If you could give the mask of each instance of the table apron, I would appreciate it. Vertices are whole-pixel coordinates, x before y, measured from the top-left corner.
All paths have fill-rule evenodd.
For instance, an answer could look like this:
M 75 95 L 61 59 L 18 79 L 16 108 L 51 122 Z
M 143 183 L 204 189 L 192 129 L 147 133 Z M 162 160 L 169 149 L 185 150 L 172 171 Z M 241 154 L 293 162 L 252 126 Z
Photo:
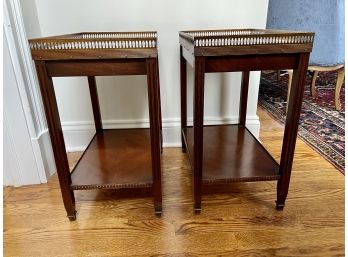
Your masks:
M 268 54 L 264 55 L 256 55 L 234 56 L 226 56 L 206 57 L 205 66 L 205 73 L 222 72 L 226 72 L 249 71 L 268 70 L 291 69 L 296 69 L 298 65 L 299 54 Z
M 132 59 L 130 60 L 90 60 L 58 61 L 46 61 L 48 76 L 53 77 L 88 76 L 102 76 L 125 75 L 147 75 L 146 63 L 146 59 Z

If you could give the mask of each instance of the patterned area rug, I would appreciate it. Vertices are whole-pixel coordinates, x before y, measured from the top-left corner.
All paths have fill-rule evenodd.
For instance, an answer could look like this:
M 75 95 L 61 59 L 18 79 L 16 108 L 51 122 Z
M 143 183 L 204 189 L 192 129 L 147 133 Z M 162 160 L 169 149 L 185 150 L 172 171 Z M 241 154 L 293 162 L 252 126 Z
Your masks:
M 344 127 L 345 121 L 344 84 L 342 88 L 341 95 L 342 110 L 340 112 L 335 110 L 334 103 L 334 92 L 336 80 L 336 72 L 320 72 L 316 82 L 317 97 L 315 98 L 310 96 L 310 83 L 311 77 L 308 73 L 306 83 L 304 99 L 302 106 L 298 135 L 315 150 L 318 152 L 344 174 L 345 160 L 344 161 L 345 151 L 345 132 Z M 260 86 L 259 101 L 259 105 L 270 113 L 274 117 L 278 120 L 284 123 L 286 110 L 288 76 L 284 74 L 278 82 L 276 72 L 262 72 Z

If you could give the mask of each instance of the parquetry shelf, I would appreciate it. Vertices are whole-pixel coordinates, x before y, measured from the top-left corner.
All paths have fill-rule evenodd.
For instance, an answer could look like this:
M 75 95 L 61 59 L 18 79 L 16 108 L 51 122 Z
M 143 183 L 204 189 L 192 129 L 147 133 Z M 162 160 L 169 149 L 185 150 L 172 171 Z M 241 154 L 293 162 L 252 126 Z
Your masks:
M 156 214 L 160 214 L 162 209 L 160 156 L 162 145 L 162 135 L 159 80 L 157 50 L 157 32 L 88 32 L 29 40 L 32 56 L 35 62 L 49 130 L 64 204 L 70 221 L 76 219 L 74 190 L 97 189 L 123 189 L 138 188 L 150 189 L 153 195 Z M 60 119 L 52 81 L 52 77 L 62 77 L 64 76 L 87 76 L 93 111 L 96 133 L 79 161 L 70 174 Z M 111 76 L 114 75 L 147 75 L 150 124 L 150 129 L 103 129 L 95 76 Z
M 304 88 L 305 75 L 307 70 L 309 55 L 312 49 L 314 33 L 276 30 L 246 29 L 227 29 L 221 30 L 184 31 L 179 33 L 181 60 L 181 111 L 182 145 L 183 151 L 188 153 L 193 171 L 194 199 L 195 210 L 200 212 L 202 192 L 207 186 L 214 184 L 226 184 L 232 182 L 272 180 L 278 180 L 276 209 L 283 209 L 288 192 L 300 112 Z M 293 69 L 294 73 L 288 106 L 280 164 L 278 164 L 262 145 L 252 134 L 246 126 L 246 117 L 249 77 L 250 70 Z M 239 124 L 212 126 L 203 126 L 204 88 L 204 79 L 205 73 L 220 72 L 238 72 L 243 72 L 241 87 L 239 118 Z M 186 61 L 194 67 L 194 118 L 193 127 L 187 127 L 187 94 Z

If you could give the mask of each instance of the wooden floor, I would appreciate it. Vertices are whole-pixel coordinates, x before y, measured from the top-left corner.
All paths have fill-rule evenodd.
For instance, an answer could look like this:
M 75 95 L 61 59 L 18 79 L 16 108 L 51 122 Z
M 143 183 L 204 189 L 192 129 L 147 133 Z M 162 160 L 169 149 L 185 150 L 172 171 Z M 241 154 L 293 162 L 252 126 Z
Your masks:
M 187 157 L 177 148 L 164 149 L 162 161 L 163 167 L 163 213 L 161 218 L 154 217 L 152 198 L 112 199 L 114 194 L 97 191 L 77 191 L 76 195 L 78 216 L 76 222 L 70 222 L 67 218 L 62 202 L 58 181 L 56 175 L 45 185 L 4 189 L 4 256 L 12 256 L 168 256 L 344 256 L 344 176 L 320 156 L 298 139 L 289 194 L 284 211 L 275 211 L 276 181 L 232 184 L 230 191 L 203 196 L 202 212 L 199 216 L 193 213 L 190 172 Z M 282 126 L 275 122 L 263 111 L 259 111 L 261 122 L 261 141 L 278 161 L 283 131 Z M 77 154 L 69 154 L 73 164 L 78 158 Z

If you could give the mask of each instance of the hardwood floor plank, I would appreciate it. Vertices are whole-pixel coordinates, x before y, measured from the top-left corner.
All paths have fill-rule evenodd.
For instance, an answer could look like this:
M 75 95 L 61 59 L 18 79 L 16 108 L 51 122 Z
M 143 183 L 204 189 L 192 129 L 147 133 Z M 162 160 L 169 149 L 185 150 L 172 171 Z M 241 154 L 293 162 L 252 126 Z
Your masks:
M 12 191 L 13 187 L 5 186 L 3 188 L 3 201 L 7 200 L 9 196 L 11 191 Z

